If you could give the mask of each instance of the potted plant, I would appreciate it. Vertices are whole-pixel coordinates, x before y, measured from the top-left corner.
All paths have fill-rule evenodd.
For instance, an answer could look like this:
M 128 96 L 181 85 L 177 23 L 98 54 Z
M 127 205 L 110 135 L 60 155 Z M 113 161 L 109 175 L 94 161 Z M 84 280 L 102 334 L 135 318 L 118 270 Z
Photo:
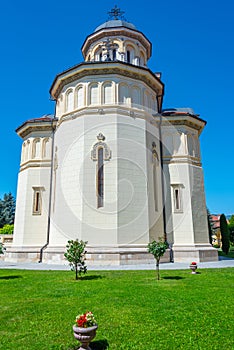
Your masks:
M 76 316 L 75 324 L 73 326 L 74 336 L 77 340 L 81 342 L 81 347 L 77 350 L 91 350 L 90 346 L 89 348 L 89 343 L 93 340 L 96 335 L 96 331 L 98 327 L 97 323 L 92 312 L 91 313 L 90 311 L 83 314 Z
M 192 263 L 191 261 L 190 268 L 192 270 L 192 274 L 196 274 L 197 264 L 197 263 L 193 261 Z

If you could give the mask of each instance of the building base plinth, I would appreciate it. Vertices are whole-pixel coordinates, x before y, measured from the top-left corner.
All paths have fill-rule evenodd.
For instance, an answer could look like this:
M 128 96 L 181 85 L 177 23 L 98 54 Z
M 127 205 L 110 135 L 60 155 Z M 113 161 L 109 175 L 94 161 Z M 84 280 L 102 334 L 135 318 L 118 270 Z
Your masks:
M 201 262 L 205 262 L 218 261 L 218 253 L 216 249 L 214 248 L 209 244 L 197 244 L 193 245 L 174 245 L 173 248 L 174 262 L 186 262 L 191 263 L 192 261 Z
M 103 248 L 95 247 L 87 247 L 86 260 L 88 266 L 106 266 L 111 265 L 115 266 L 128 265 L 135 265 L 154 264 L 155 260 L 151 254 L 147 252 L 146 246 L 138 247 L 116 247 L 107 247 Z M 9 245 L 4 255 L 4 260 L 10 262 L 19 262 L 38 263 L 40 259 L 41 247 L 18 247 Z M 49 246 L 42 251 L 42 262 L 48 264 L 68 264 L 64 257 L 65 247 L 55 247 Z M 170 262 L 170 251 L 169 248 L 159 262 Z
M 12 246 L 10 243 L 9 245 L 5 244 L 4 247 L 6 248 L 6 252 L 4 253 L 3 260 L 9 262 L 29 262 L 27 263 L 33 262 L 37 262 L 38 264 L 40 257 L 40 251 L 41 247 L 35 246 L 25 246 L 21 247 L 17 246 Z

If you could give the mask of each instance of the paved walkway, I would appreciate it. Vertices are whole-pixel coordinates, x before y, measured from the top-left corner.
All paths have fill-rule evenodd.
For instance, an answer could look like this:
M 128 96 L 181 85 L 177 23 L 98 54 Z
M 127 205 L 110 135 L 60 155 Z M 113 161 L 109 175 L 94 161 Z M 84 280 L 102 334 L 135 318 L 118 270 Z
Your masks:
M 70 270 L 69 266 L 65 264 L 58 265 L 54 264 L 36 263 L 23 263 L 5 262 L 0 259 L 0 269 L 13 269 L 36 270 Z M 90 265 L 87 261 L 88 270 L 150 270 L 155 269 L 155 264 L 128 265 L 122 265 L 118 266 L 110 265 L 101 266 L 97 265 L 98 266 Z M 219 257 L 219 261 L 215 262 L 206 262 L 198 263 L 198 268 L 217 268 L 234 267 L 234 259 L 227 258 L 223 257 Z M 174 263 L 160 263 L 160 269 L 165 270 L 172 270 L 189 269 L 189 263 L 179 262 Z

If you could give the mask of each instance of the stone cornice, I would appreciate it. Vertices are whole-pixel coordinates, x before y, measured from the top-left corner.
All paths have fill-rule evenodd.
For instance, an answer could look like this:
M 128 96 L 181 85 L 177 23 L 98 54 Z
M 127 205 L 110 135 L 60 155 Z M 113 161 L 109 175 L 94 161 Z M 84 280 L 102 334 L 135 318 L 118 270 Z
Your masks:
M 164 84 L 155 75 L 152 71 L 147 68 L 137 66 L 118 61 L 119 62 L 85 62 L 78 65 L 56 76 L 51 88 L 50 91 L 51 96 L 55 99 L 57 99 L 63 87 L 68 84 L 81 78 L 86 76 L 109 75 L 117 75 L 126 77 L 142 81 L 152 88 L 159 96 L 163 96 L 164 92 Z
M 192 128 L 196 130 L 198 130 L 199 135 L 200 135 L 203 129 L 206 124 L 206 121 L 203 120 L 197 116 L 194 115 L 194 116 L 187 114 L 188 115 L 180 114 L 182 115 L 170 116 L 164 116 L 162 119 L 162 126 L 168 126 L 172 125 L 176 127 L 179 126 L 187 126 Z
M 31 133 L 34 132 L 52 132 L 57 123 L 57 119 L 54 118 L 49 121 L 34 121 L 32 120 L 24 122 L 23 124 L 16 129 L 17 134 L 23 139 Z
M 118 114 L 118 115 L 130 117 L 134 119 L 144 119 L 154 126 L 157 127 L 159 126 L 159 121 L 155 119 L 152 115 L 145 110 L 141 110 L 127 106 L 115 105 L 111 106 L 109 105 L 107 106 L 101 105 L 96 107 L 86 107 L 80 110 L 77 110 L 70 113 L 64 114 L 59 120 L 57 124 L 57 129 L 64 122 L 76 119 L 80 117 L 90 117 L 100 115 L 104 115 L 102 116 L 113 114 Z

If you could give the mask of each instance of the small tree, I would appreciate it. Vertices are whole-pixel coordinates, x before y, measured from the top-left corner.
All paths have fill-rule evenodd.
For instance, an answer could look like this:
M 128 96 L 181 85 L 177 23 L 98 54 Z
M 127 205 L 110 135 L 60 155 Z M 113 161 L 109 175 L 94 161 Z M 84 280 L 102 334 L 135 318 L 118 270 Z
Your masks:
M 85 256 L 86 253 L 85 248 L 87 244 L 88 243 L 81 240 L 80 242 L 77 238 L 76 240 L 69 240 L 67 246 L 66 244 L 67 251 L 64 255 L 64 256 L 69 263 L 71 267 L 71 269 L 75 271 L 76 277 L 77 281 L 79 276 L 80 277 L 82 273 L 86 273 L 87 272 L 87 268 L 85 264 L 86 257 Z
M 168 243 L 164 241 L 162 237 L 160 237 L 158 242 L 156 241 L 155 240 L 148 244 L 148 252 L 152 254 L 156 260 L 156 265 L 157 277 L 158 281 L 160 278 L 159 269 L 159 265 L 160 259 L 164 254 L 165 253 L 167 248 L 168 248 Z
M 220 229 L 221 233 L 222 247 L 222 251 L 227 255 L 229 251 L 230 243 L 230 234 L 226 219 L 225 215 L 223 213 L 220 217 Z

